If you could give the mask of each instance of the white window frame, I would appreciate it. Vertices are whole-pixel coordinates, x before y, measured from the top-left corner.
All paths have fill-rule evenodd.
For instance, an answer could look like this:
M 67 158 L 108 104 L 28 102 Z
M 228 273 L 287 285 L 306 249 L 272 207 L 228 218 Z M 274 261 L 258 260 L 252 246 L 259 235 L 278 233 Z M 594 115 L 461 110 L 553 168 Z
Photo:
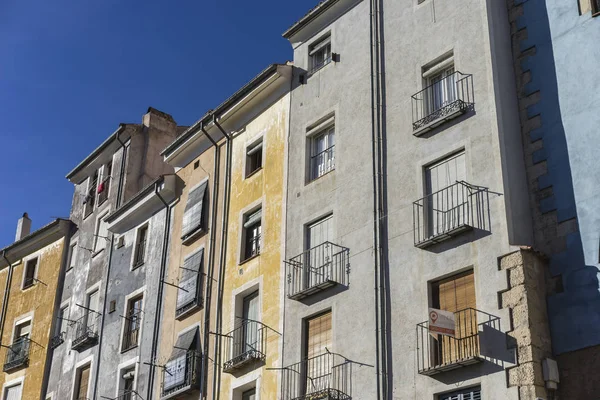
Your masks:
M 96 256 L 106 249 L 108 247 L 109 243 L 108 239 L 98 237 L 101 223 L 103 219 L 109 215 L 110 211 L 111 210 L 107 210 L 97 217 L 96 222 L 94 229 L 93 244 L 92 248 L 93 252 L 92 258 Z M 104 240 L 105 242 L 104 247 L 100 249 L 96 249 L 98 240 Z M 110 233 L 107 228 L 107 235 L 111 234 Z M 109 225 L 106 223 L 107 227 Z
M 85 366 L 89 365 L 90 375 L 90 383 L 93 383 L 95 381 L 92 379 L 94 372 L 94 356 L 92 355 L 80 361 L 74 366 L 73 371 L 73 375 L 70 393 L 71 400 L 76 400 L 74 391 L 77 384 L 78 376 L 79 371 Z M 93 385 L 88 383 L 88 390 L 85 397 L 90 399 L 90 393 Z
M 117 368 L 118 374 L 118 382 L 116 386 L 115 399 L 119 396 L 122 389 L 123 381 L 122 374 L 127 370 L 134 369 L 134 391 L 137 391 L 139 371 L 139 356 L 137 356 L 124 362 L 119 364 Z
M 7 389 L 19 385 L 21 385 L 22 390 L 24 389 L 23 388 L 25 376 L 21 376 L 23 377 L 20 377 L 4 383 L 2 387 L 1 400 L 5 400 Z M 20 399 L 23 399 L 22 395 Z M 20 393 L 23 394 L 23 391 Z
M 311 75 L 322 69 L 333 61 L 332 31 L 328 31 L 320 35 L 308 45 L 308 49 L 307 53 L 308 59 L 308 70 Z M 323 51 L 323 62 L 319 65 L 315 65 L 315 55 Z M 329 50 L 327 53 L 327 47 Z
M 243 177 L 244 180 L 249 178 L 253 176 L 257 173 L 264 168 L 265 154 L 266 143 L 265 142 L 265 133 L 261 132 L 260 134 L 249 141 L 244 148 L 244 164 L 243 168 L 244 172 Z M 249 159 L 248 150 L 256 146 L 260 143 L 262 146 L 261 151 L 261 164 L 258 168 L 251 172 L 248 172 L 248 165 Z
M 73 255 L 77 256 L 79 251 L 78 244 L 78 239 L 75 239 L 69 243 L 69 249 L 68 262 L 66 268 L 66 272 L 73 270 L 75 266 L 73 265 L 75 260 L 74 259 Z M 73 251 L 75 248 L 75 252 Z
M 113 156 L 109 159 L 111 160 L 104 163 L 103 163 L 101 167 L 99 168 L 99 172 L 98 185 L 102 182 L 104 182 L 105 177 L 105 173 L 107 165 L 110 164 L 111 166 L 111 175 L 114 175 L 114 153 Z M 106 195 L 106 200 L 101 204 L 104 204 L 109 200 L 112 189 L 112 182 L 113 184 L 112 180 L 109 184 L 109 189 Z M 96 208 L 100 207 L 100 202 L 96 200 Z M 97 200 L 98 200 L 100 194 L 96 193 Z
M 11 344 L 14 343 L 15 339 L 16 339 L 15 335 L 17 331 L 17 327 L 24 324 L 28 322 L 30 323 L 30 332 L 29 336 L 31 340 L 31 338 L 33 334 L 33 313 L 29 314 L 26 314 L 26 316 L 21 316 L 17 318 L 13 321 L 13 325 L 11 335 Z
M 134 241 L 133 240 L 134 245 L 130 262 L 130 271 L 132 271 L 139 268 L 145 264 L 148 253 L 148 245 L 150 233 L 150 221 L 145 221 L 139 225 L 135 228 Z M 135 264 L 136 254 L 137 249 L 140 230 L 145 227 L 147 228 L 146 237 L 146 244 L 144 250 L 144 263 L 136 266 Z
M 127 295 L 124 300 L 123 311 L 123 316 L 126 316 L 129 304 L 131 300 L 138 296 L 142 295 L 142 311 L 140 317 L 139 327 L 138 342 L 136 347 L 139 347 L 140 345 L 139 339 L 141 339 L 142 335 L 144 319 L 144 309 L 146 305 L 146 286 L 144 286 Z M 119 347 L 121 352 L 126 351 L 123 347 L 125 329 L 127 322 L 125 318 L 122 318 L 121 330 L 120 339 L 120 343 Z M 126 350 L 134 349 L 132 348 Z
M 23 268 L 20 286 L 21 290 L 26 290 L 31 288 L 35 286 L 37 281 L 40 267 L 41 260 L 42 260 L 41 254 L 42 253 L 38 252 L 34 254 L 27 257 L 23 259 Z M 32 285 L 25 288 L 24 286 L 27 268 L 27 264 L 33 259 L 37 259 L 34 274 L 34 281 Z
M 64 308 L 67 308 L 67 316 L 63 315 L 63 318 L 70 320 L 70 316 L 72 311 L 72 306 L 71 308 L 70 300 L 67 300 L 60 304 L 58 309 L 57 314 L 56 322 L 57 324 L 53 333 L 52 332 L 52 337 L 56 336 L 57 332 L 56 331 L 60 329 L 62 322 L 62 320 L 58 320 L 58 316 L 60 315 L 60 311 Z M 65 341 L 66 339 L 66 333 L 68 332 L 65 332 Z

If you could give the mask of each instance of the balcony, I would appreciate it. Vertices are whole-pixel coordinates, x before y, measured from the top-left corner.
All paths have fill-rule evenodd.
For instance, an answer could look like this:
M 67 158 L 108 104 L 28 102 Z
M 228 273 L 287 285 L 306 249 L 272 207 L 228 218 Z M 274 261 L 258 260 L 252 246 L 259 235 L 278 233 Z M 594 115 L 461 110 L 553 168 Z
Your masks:
M 424 248 L 451 238 L 473 228 L 484 229 L 488 228 L 488 210 L 489 198 L 488 188 L 472 185 L 463 181 L 460 181 L 414 202 L 413 208 L 414 243 L 417 248 Z
M 16 340 L 12 345 L 7 347 L 6 359 L 4 364 L 3 371 L 6 372 L 12 371 L 19 368 L 27 367 L 29 362 L 29 351 L 31 342 L 29 338 L 23 337 Z
M 455 313 L 455 336 L 453 337 L 430 332 L 428 321 L 417 324 L 417 363 L 418 373 L 429 376 L 481 362 L 485 359 L 481 352 L 480 340 L 485 329 L 500 330 L 500 318 L 472 308 L 469 308 Z
M 457 71 L 436 82 L 417 93 L 412 96 L 413 135 L 420 136 L 432 130 L 445 122 L 458 116 L 474 108 L 473 77 L 469 74 L 463 74 Z
M 282 374 L 282 400 L 346 400 L 352 398 L 352 364 L 344 358 L 336 354 L 328 353 L 308 359 L 284 368 Z
M 163 382 L 161 399 L 173 398 L 181 394 L 199 390 L 201 357 L 201 353 L 191 350 L 185 353 L 181 358 L 168 362 L 163 371 Z
M 255 363 L 264 362 L 266 358 L 266 354 L 267 326 L 257 321 L 249 320 L 243 320 L 234 330 L 225 335 L 224 339 L 226 351 L 225 361 L 223 365 L 223 372 L 230 373 Z
M 50 339 L 50 348 L 53 349 L 54 349 L 61 345 L 65 340 L 65 332 L 60 332 L 54 336 Z
M 300 300 L 313 294 L 339 284 L 346 285 L 348 280 L 349 268 L 349 249 L 329 242 L 324 242 L 286 261 L 286 269 L 288 298 L 295 300 Z
M 74 320 L 75 330 L 75 334 L 71 346 L 75 351 L 81 351 L 98 343 L 99 333 L 99 327 L 100 315 L 97 315 L 90 313 L 75 321 Z

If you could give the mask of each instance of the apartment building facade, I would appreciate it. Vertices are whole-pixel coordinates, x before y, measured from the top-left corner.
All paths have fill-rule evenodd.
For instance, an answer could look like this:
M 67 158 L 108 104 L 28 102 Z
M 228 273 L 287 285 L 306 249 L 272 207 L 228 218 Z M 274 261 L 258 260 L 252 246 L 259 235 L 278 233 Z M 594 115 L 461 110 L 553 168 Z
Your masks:
M 507 1 L 511 17 L 511 27 L 523 140 L 525 148 L 535 235 L 535 247 L 549 256 L 549 285 L 548 309 L 553 347 L 560 371 L 559 398 L 594 398 L 600 389 L 600 381 L 595 373 L 598 365 L 600 318 L 599 312 L 598 281 L 600 230 L 600 213 L 597 206 L 598 186 L 600 171 L 596 158 L 598 143 L 597 127 L 599 122 L 598 110 L 600 78 L 597 72 L 598 55 L 596 39 L 600 33 L 600 2 L 593 0 L 563 1 L 556 0 L 523 2 Z
M 285 327 L 281 399 L 295 399 L 334 393 L 340 398 L 412 398 L 416 399 L 547 398 L 542 364 L 553 365 L 545 303 L 545 259 L 528 247 L 533 241 L 511 51 L 507 5 L 497 2 L 380 1 L 332 0 L 322 2 L 283 34 L 294 47 L 294 87 L 292 91 L 287 198 Z M 431 333 L 440 314 L 454 320 L 455 331 L 449 336 Z
M 58 306 L 57 293 L 60 293 L 68 252 L 69 239 L 74 225 L 68 220 L 58 219 L 30 234 L 31 222 L 26 212 L 18 223 L 17 234 L 14 243 L 0 250 L 0 283 L 3 293 L 0 323 L 0 334 L 2 346 L 3 365 L 0 381 L 3 390 L 0 395 L 2 399 L 33 399 L 42 398 L 48 383 L 51 348 L 62 338 L 60 323 L 55 322 Z
M 173 140 L 180 129 L 169 114 L 150 108 L 140 124 L 121 124 L 113 134 L 66 176 L 75 186 L 70 219 L 79 227 L 69 243 L 70 253 L 60 304 L 62 319 L 68 321 L 65 341 L 53 349 L 49 384 L 45 395 L 60 399 L 95 399 L 105 395 L 104 388 L 100 386 L 108 380 L 119 381 L 117 368 L 102 368 L 103 356 L 112 361 L 117 355 L 101 355 L 99 350 L 105 348 L 103 333 L 103 321 L 112 322 L 114 315 L 110 315 L 110 300 L 116 300 L 108 297 L 108 272 L 112 254 L 115 249 L 115 237 L 108 229 L 107 216 L 132 199 L 135 195 L 161 175 L 173 173 L 173 168 L 163 162 L 159 154 L 161 149 Z M 110 295 L 116 297 L 118 288 L 113 288 Z

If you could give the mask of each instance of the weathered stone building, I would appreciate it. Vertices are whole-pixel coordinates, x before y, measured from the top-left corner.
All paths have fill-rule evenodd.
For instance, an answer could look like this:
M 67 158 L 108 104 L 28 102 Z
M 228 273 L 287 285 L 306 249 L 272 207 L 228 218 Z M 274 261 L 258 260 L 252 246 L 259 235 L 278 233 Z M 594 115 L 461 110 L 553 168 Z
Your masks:
M 96 399 L 106 394 L 102 383 L 108 381 L 117 382 L 119 371 L 115 368 L 103 368 L 102 360 L 114 360 L 120 356 L 112 354 L 100 355 L 100 349 L 105 349 L 103 329 L 105 319 L 110 333 L 115 315 L 111 313 L 111 300 L 118 300 L 123 308 L 122 292 L 117 297 L 118 286 L 112 289 L 108 298 L 108 273 L 112 252 L 121 253 L 114 236 L 107 228 L 106 217 L 133 198 L 138 192 L 162 175 L 173 173 L 173 168 L 163 162 L 159 154 L 161 149 L 174 140 L 180 130 L 170 115 L 150 108 L 140 124 L 123 124 L 103 143 L 66 176 L 75 186 L 70 219 L 79 227 L 70 242 L 70 256 L 60 303 L 62 317 L 68 321 L 65 341 L 54 349 L 46 395 L 56 399 Z M 112 391 L 114 383 L 105 389 Z
M 51 350 L 63 340 L 64 323 L 56 319 L 60 297 L 56 295 L 60 292 L 65 273 L 70 237 L 73 231 L 73 224 L 68 220 L 58 219 L 30 234 L 31 221 L 25 213 L 19 223 L 14 243 L 0 250 L 0 287 L 3 292 L 2 306 L 0 317 L 0 336 L 2 345 L 3 371 L 0 375 L 1 399 L 44 399 L 45 388 L 48 382 Z

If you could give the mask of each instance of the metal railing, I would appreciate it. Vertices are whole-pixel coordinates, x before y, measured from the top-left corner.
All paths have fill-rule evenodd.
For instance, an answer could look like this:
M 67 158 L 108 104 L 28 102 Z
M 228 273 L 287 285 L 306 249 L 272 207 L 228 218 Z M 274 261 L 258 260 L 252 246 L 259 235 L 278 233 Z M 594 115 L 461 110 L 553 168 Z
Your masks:
M 414 202 L 413 207 L 414 242 L 416 247 L 426 247 L 430 245 L 447 239 L 465 230 L 473 228 L 484 229 L 489 229 L 488 218 L 489 193 L 487 188 L 470 184 L 463 181 L 458 182 Z
M 73 349 L 78 350 L 83 348 L 89 345 L 93 345 L 97 343 L 99 336 L 99 329 L 100 315 L 90 312 L 72 323 L 75 325 L 74 333 L 75 332 L 71 346 Z
M 185 363 L 182 368 L 178 365 L 172 368 L 165 367 L 163 370 L 162 389 L 162 396 L 163 398 L 180 391 L 197 389 L 199 385 L 201 358 L 201 353 L 194 351 L 187 351 L 185 358 Z
M 184 314 L 193 308 L 198 307 L 202 307 L 203 305 L 204 276 L 200 271 L 198 274 L 196 286 L 196 291 L 192 293 L 185 293 L 186 297 L 189 296 L 190 300 L 183 302 L 180 306 L 178 303 L 176 310 L 176 318 Z
M 253 362 L 261 362 L 266 360 L 267 331 L 268 327 L 261 322 L 250 320 L 241 320 L 236 328 L 224 336 L 224 343 L 226 351 L 223 366 L 223 372 L 230 372 Z
M 18 368 L 27 366 L 29 361 L 29 354 L 31 339 L 24 337 L 22 338 L 18 338 L 12 345 L 7 347 L 6 357 L 3 369 L 4 372 L 12 370 Z
M 287 285 L 288 297 L 292 299 L 300 299 L 337 284 L 346 285 L 349 272 L 349 249 L 330 242 L 324 242 L 292 258 L 285 262 L 286 266 Z
M 315 155 L 311 156 L 310 163 L 310 172 L 311 180 L 314 180 L 322 176 L 335 169 L 335 145 L 334 145 Z
M 436 121 L 442 122 L 454 116 L 458 113 L 465 112 L 474 106 L 473 79 L 472 74 L 466 74 L 456 71 L 411 96 L 412 102 L 413 130 L 417 131 L 429 126 Z
M 134 250 L 135 254 L 134 264 L 134 268 L 143 265 L 145 260 L 145 256 L 146 240 L 144 240 L 137 243 Z
M 123 336 L 123 340 L 122 351 L 125 351 L 135 347 L 138 345 L 139 336 L 141 320 L 141 310 L 131 310 L 125 317 L 125 328 Z
M 480 350 L 480 336 L 484 327 L 499 330 L 500 326 L 500 318 L 473 308 L 468 308 L 455 313 L 455 333 L 454 337 L 430 332 L 428 321 L 417 324 L 417 365 L 419 374 L 431 375 L 473 364 L 483 360 Z
M 352 398 L 352 363 L 337 354 L 329 353 L 313 357 L 287 367 L 282 370 L 282 400 L 306 400 L 329 399 L 344 400 Z
M 64 343 L 66 334 L 65 332 L 59 332 L 50 339 L 50 348 L 53 349 L 57 348 L 59 346 L 63 343 Z
M 247 241 L 245 251 L 245 260 L 249 259 L 260 254 L 261 237 L 260 233 L 259 235 L 253 237 Z

